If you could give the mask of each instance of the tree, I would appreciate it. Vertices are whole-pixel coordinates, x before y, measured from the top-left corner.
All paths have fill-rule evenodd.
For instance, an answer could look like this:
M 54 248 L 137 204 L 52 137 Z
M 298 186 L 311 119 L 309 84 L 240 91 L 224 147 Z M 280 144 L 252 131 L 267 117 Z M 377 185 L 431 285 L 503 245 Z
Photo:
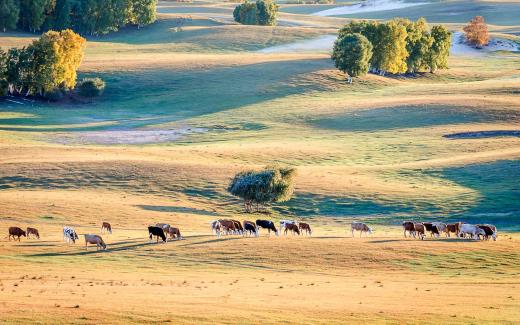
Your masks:
M 399 73 L 403 73 L 407 71 L 407 67 L 406 60 L 408 56 L 408 52 L 406 49 L 406 42 L 407 34 L 405 26 L 400 25 L 398 21 L 393 20 L 385 24 L 380 24 L 380 32 L 382 36 L 379 46 L 380 56 L 381 54 L 381 60 L 376 68 L 384 73 L 389 72 L 394 74 Z
M 136 24 L 139 27 L 150 24 L 156 21 L 156 14 L 157 0 L 134 0 L 128 2 L 131 3 L 131 9 L 127 16 L 129 15 L 128 20 L 132 23 Z
M 423 18 L 419 18 L 415 23 L 407 19 L 398 19 L 397 21 L 406 28 L 407 32 L 406 45 L 406 49 L 409 55 L 406 60 L 407 68 L 407 72 L 412 73 L 427 70 L 428 66 L 426 58 L 429 50 L 433 43 L 433 39 L 428 31 L 428 26 L 426 20 Z
M 448 69 L 448 59 L 452 41 L 451 34 L 444 26 L 440 25 L 438 26 L 433 26 L 430 33 L 433 40 L 432 45 L 429 50 L 426 57 L 427 63 L 431 73 L 433 73 L 439 69 Z
M 489 40 L 489 35 L 487 26 L 482 16 L 475 16 L 469 23 L 468 25 L 463 28 L 465 33 L 466 39 L 469 44 L 479 48 L 488 44 Z
M 8 94 L 7 69 L 8 58 L 7 53 L 0 48 L 0 96 L 5 96 Z
M 332 56 L 336 66 L 339 70 L 348 74 L 349 76 L 348 82 L 351 83 L 353 77 L 364 75 L 369 71 L 369 63 L 372 57 L 372 53 L 373 47 L 366 37 L 358 33 L 353 34 L 347 34 L 336 40 L 334 44 Z
M 20 0 L 20 14 L 18 23 L 21 29 L 31 32 L 36 32 L 40 29 L 45 20 L 45 11 L 48 1 L 49 0 Z
M 233 195 L 243 199 L 246 212 L 252 212 L 255 203 L 257 212 L 261 206 L 275 202 L 284 202 L 291 199 L 294 189 L 294 177 L 297 171 L 292 168 L 267 167 L 260 171 L 249 171 L 238 173 L 229 184 L 228 191 Z
M 58 31 L 73 27 L 71 25 L 72 22 L 71 19 L 71 4 L 70 0 L 57 0 L 55 8 L 56 8 L 55 16 L 53 24 L 53 29 Z
M 257 0 L 256 3 L 258 19 L 258 25 L 267 25 L 271 26 L 276 25 L 276 18 L 278 10 L 278 5 L 274 2 L 270 0 Z
M 19 15 L 19 9 L 16 0 L 0 0 L 0 28 L 4 33 L 8 29 L 15 29 L 18 21 Z
M 105 82 L 100 78 L 84 78 L 78 85 L 78 91 L 81 96 L 91 98 L 100 96 L 103 92 L 105 88 Z

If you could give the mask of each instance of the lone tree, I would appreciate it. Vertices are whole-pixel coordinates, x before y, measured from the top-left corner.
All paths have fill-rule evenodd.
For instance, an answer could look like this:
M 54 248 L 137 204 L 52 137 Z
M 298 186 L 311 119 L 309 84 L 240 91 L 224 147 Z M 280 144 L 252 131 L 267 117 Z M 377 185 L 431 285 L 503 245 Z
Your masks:
M 373 47 L 366 37 L 358 33 L 349 33 L 337 39 L 334 44 L 332 56 L 336 67 L 341 71 L 348 74 L 348 82 L 352 84 L 352 78 L 364 75 L 368 72 L 370 60 L 372 58 L 372 54 Z
M 253 206 L 255 206 L 254 212 L 265 208 L 265 205 L 276 202 L 284 202 L 291 199 L 294 189 L 294 177 L 297 171 L 293 168 L 267 167 L 260 171 L 246 171 L 237 174 L 230 183 L 227 190 L 233 195 L 242 198 L 244 202 L 245 211 L 249 213 L 253 212 Z
M 467 42 L 471 45 L 473 45 L 478 48 L 481 48 L 489 43 L 489 35 L 487 26 L 482 16 L 475 16 L 469 23 L 468 25 L 463 28 L 466 38 Z

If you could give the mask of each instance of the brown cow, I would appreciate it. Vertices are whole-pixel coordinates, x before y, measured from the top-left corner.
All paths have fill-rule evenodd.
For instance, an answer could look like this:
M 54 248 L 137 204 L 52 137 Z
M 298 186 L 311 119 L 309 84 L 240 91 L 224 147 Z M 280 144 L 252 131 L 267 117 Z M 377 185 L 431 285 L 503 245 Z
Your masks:
M 40 239 L 40 236 L 38 230 L 35 228 L 28 227 L 27 230 L 27 238 L 31 237 L 29 236 L 32 235 L 36 238 L 39 239 Z
M 179 228 L 171 227 L 168 229 L 168 233 L 170 237 L 170 239 L 174 239 L 179 240 L 183 238 L 181 235 Z
M 310 225 L 306 223 L 301 222 L 300 224 L 299 222 L 299 228 L 302 234 L 304 230 L 305 231 L 307 235 L 312 236 L 312 231 Z
M 225 231 L 227 235 L 228 234 L 230 233 L 233 234 L 237 231 L 236 227 L 236 223 L 234 221 L 227 219 L 219 219 L 218 221 L 221 227 L 221 231 Z
M 424 240 L 425 236 L 425 228 L 424 224 L 420 223 L 415 223 L 414 226 L 414 232 L 422 239 L 420 240 Z M 415 238 L 415 235 L 414 236 Z
M 10 227 L 9 230 L 9 242 L 11 239 L 11 235 L 13 238 L 13 240 L 17 240 L 14 238 L 17 237 L 19 242 L 20 240 L 21 242 L 20 237 L 22 236 L 26 237 L 26 232 L 20 228 L 18 227 Z
M 451 237 L 450 233 L 454 233 L 457 237 L 460 231 L 461 222 L 456 222 L 458 223 L 448 224 L 446 226 L 446 230 L 448 237 Z
M 236 233 L 239 234 L 243 235 L 244 233 L 244 229 L 240 221 L 236 220 L 232 220 L 234 219 L 230 220 L 235 224 Z
M 407 237 L 406 232 L 408 231 L 410 237 L 413 235 L 415 238 L 415 233 L 414 222 L 408 221 L 404 221 L 402 224 L 404 231 L 404 235 L 405 239 Z
M 107 232 L 111 234 L 112 234 L 112 228 L 110 223 L 106 222 L 102 222 L 101 233 Z
M 298 226 L 295 224 L 286 224 L 284 234 L 287 235 L 287 232 L 290 231 L 293 233 L 293 236 L 296 232 L 296 234 L 300 235 L 300 232 Z

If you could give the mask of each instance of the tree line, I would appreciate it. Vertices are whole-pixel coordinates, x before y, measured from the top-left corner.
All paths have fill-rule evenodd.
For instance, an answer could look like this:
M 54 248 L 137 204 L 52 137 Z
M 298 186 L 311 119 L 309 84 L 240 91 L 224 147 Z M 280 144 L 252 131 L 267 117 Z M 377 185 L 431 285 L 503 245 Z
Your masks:
M 234 20 L 242 24 L 251 25 L 262 25 L 271 26 L 276 25 L 276 18 L 278 10 L 278 5 L 270 0 L 258 0 L 255 2 L 250 2 L 246 1 L 243 3 L 235 7 L 233 14 Z
M 447 69 L 449 52 L 451 45 L 451 33 L 443 25 L 433 26 L 430 30 L 425 19 L 421 18 L 414 22 L 404 18 L 397 18 L 385 23 L 370 21 L 352 21 L 341 29 L 333 48 L 332 58 L 337 68 L 348 74 L 350 83 L 352 78 L 363 75 L 370 71 L 383 75 L 387 73 L 397 74 L 422 72 L 427 71 L 434 72 L 439 69 Z
M 52 31 L 47 32 L 27 46 L 22 48 L 11 48 L 6 52 L 0 49 L 0 96 L 10 95 L 17 96 L 39 96 L 54 99 L 64 93 L 76 87 L 77 70 L 82 62 L 86 40 L 71 30 L 67 29 L 60 32 Z
M 71 29 L 83 35 L 98 35 L 116 31 L 127 24 L 141 26 L 153 23 L 156 19 L 156 12 L 157 0 L 0 0 L 0 30 L 15 29 L 31 32 L 37 32 L 41 31 Z

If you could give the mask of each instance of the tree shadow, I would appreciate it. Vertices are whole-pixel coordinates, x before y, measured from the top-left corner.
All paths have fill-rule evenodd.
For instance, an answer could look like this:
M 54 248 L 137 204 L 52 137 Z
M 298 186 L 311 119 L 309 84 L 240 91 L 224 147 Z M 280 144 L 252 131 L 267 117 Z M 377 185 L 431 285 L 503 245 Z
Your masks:
M 138 207 L 145 210 L 152 211 L 160 212 L 179 213 L 185 213 L 202 215 L 207 216 L 217 216 L 218 214 L 212 211 L 210 211 L 199 209 L 186 207 L 170 206 L 166 206 L 144 205 L 135 205 Z

